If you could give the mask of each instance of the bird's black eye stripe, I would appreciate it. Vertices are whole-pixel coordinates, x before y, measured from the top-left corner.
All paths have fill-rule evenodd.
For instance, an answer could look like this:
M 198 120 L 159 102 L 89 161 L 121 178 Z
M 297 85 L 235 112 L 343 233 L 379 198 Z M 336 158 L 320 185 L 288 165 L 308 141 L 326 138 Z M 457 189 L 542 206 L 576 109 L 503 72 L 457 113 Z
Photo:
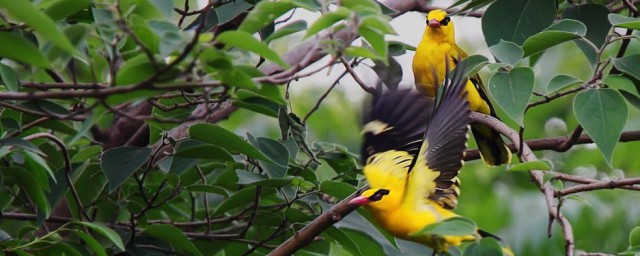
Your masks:
M 379 189 L 372 195 L 368 198 L 371 201 L 377 201 L 381 200 L 384 195 L 388 195 L 389 194 L 389 190 L 385 189 Z
M 441 21 L 440 22 L 441 25 L 446 26 L 450 21 L 450 17 L 446 17 Z

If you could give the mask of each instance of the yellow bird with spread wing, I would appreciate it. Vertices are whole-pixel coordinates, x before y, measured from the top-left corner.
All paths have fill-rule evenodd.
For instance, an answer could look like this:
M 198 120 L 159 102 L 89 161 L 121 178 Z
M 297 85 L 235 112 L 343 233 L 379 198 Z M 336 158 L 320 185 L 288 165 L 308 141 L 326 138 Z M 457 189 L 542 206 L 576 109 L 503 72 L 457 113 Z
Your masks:
M 435 96 L 437 86 L 443 82 L 435 78 L 445 78 L 445 65 L 453 66 L 457 64 L 457 60 L 466 58 L 467 54 L 455 43 L 455 33 L 453 23 L 444 10 L 433 10 L 427 14 L 427 24 L 422 39 L 417 48 L 413 61 L 413 71 L 417 88 L 431 97 Z M 490 166 L 505 164 L 511 162 L 511 153 L 498 133 L 489 127 L 482 125 L 473 125 L 471 129 L 477 143 L 483 161 Z M 466 85 L 467 96 L 471 110 L 497 117 L 496 113 L 490 102 L 480 77 L 476 75 L 469 80 Z

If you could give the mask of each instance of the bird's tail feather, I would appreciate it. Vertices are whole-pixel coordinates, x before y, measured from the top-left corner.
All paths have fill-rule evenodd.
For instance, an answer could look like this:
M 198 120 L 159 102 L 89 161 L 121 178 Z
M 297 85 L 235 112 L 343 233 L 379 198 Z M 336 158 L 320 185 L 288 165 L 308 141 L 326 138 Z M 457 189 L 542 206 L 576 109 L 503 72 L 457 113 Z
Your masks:
M 508 148 L 499 133 L 491 128 L 485 125 L 472 125 L 471 129 L 476 141 L 481 156 L 485 164 L 489 166 L 496 166 L 504 164 L 507 164 L 511 162 L 511 154 Z

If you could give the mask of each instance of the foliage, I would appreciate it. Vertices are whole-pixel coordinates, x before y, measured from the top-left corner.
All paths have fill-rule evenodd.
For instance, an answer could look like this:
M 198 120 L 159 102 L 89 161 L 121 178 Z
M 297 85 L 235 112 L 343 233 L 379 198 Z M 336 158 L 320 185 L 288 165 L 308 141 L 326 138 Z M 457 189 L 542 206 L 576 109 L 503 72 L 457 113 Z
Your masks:
M 330 208 L 365 184 L 361 180 L 357 125 L 360 103 L 354 103 L 350 94 L 332 90 L 345 75 L 351 75 L 366 92 L 375 86 L 364 84 L 353 69 L 371 66 L 390 90 L 398 87 L 403 74 L 397 56 L 414 54 L 412 45 L 386 39 L 395 32 L 389 21 L 406 11 L 421 10 L 419 5 L 403 7 L 402 3 L 415 1 L 386 1 L 396 12 L 372 0 L 323 1 L 319 0 L 217 0 L 200 7 L 195 0 L 17 0 L 0 2 L 0 158 L 0 248 L 4 253 L 24 255 L 155 254 L 224 255 L 267 254 Z M 471 76 L 485 67 L 488 89 L 505 122 L 520 129 L 524 137 L 540 139 L 567 134 L 566 127 L 575 127 L 575 138 L 549 148 L 563 153 L 543 152 L 543 161 L 515 164 L 505 173 L 471 161 L 461 174 L 462 192 L 457 212 L 466 217 L 427 227 L 421 232 L 444 234 L 471 233 L 477 227 L 502 235 L 518 255 L 558 254 L 564 251 L 563 229 L 555 228 L 552 240 L 545 240 L 547 211 L 533 217 L 529 209 L 542 209 L 543 196 L 522 170 L 544 169 L 547 184 L 557 191 L 557 202 L 573 224 L 577 249 L 631 255 L 640 252 L 637 206 L 626 204 L 635 195 L 633 191 L 595 191 L 576 196 L 577 192 L 616 187 L 637 190 L 638 182 L 594 188 L 612 179 L 638 175 L 637 146 L 618 143 L 623 133 L 639 126 L 637 109 L 640 105 L 640 59 L 637 32 L 640 27 L 636 1 L 583 3 L 547 0 L 458 0 L 451 10 L 481 17 L 484 39 L 495 60 L 476 54 L 464 60 Z M 360 209 L 327 229 L 318 239 L 299 251 L 300 255 L 326 254 L 341 255 L 427 254 L 427 247 L 395 239 L 371 222 L 371 215 Z M 289 84 L 335 68 L 343 73 L 334 81 L 315 81 L 331 88 L 327 91 L 305 90 L 304 95 L 290 96 Z M 495 240 L 487 238 L 452 249 L 451 255 L 483 255 L 501 252 Z M 322 14 L 316 20 L 289 20 L 295 12 Z M 583 130 L 594 142 L 598 150 L 579 145 Z M 613 233 L 603 245 L 599 231 Z M 549 67 L 557 67 L 548 74 L 539 71 Z M 321 66 L 305 69 L 319 59 Z M 629 141 L 640 139 L 632 130 Z M 565 126 L 553 135 L 553 126 Z M 576 59 L 585 65 L 573 68 Z

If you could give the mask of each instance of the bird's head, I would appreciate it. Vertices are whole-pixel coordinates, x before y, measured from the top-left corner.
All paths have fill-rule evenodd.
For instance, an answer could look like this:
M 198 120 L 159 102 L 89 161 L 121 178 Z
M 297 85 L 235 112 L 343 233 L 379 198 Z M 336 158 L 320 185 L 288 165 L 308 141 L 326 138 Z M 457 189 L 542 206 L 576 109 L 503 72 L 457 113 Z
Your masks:
M 353 198 L 349 203 L 349 204 L 360 205 L 368 205 L 372 203 L 379 202 L 383 201 L 383 200 L 387 195 L 391 193 L 390 190 L 382 188 L 378 188 L 376 189 L 368 189 L 362 192 L 360 196 Z
M 449 16 L 447 16 L 447 12 L 443 10 L 437 9 L 429 12 L 427 16 L 427 24 L 430 29 L 435 30 L 445 30 L 452 29 L 453 25 Z

